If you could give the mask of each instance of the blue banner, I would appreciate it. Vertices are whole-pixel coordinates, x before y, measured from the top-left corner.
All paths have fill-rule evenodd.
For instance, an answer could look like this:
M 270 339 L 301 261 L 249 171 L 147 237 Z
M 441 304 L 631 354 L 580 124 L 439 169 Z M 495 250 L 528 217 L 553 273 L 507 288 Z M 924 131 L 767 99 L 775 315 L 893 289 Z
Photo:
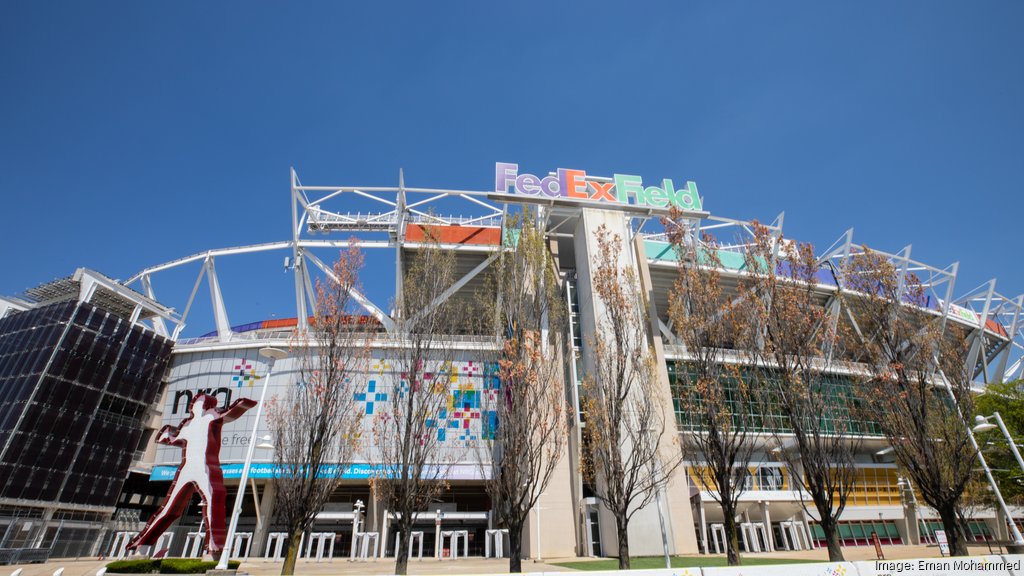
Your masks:
M 343 479 L 367 479 L 377 476 L 379 471 L 386 470 L 386 467 L 367 464 L 351 464 L 343 467 L 337 464 L 327 464 L 321 470 L 321 476 L 328 477 L 339 477 Z M 446 473 L 439 475 L 448 480 L 471 480 L 484 479 L 477 465 L 457 464 L 445 467 Z M 282 476 L 280 467 L 273 463 L 254 463 L 250 465 L 248 477 L 254 479 L 268 479 Z M 150 481 L 172 481 L 179 467 L 175 466 L 160 465 L 153 468 L 150 477 Z M 243 464 L 239 463 L 221 465 L 222 472 L 225 479 L 240 479 L 242 471 Z

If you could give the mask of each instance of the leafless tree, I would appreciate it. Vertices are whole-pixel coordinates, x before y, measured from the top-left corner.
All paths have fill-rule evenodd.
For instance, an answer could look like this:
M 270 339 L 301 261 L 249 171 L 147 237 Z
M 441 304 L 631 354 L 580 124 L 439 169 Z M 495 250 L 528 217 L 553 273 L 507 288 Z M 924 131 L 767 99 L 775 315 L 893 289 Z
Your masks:
M 632 267 L 620 264 L 622 237 L 611 234 L 603 224 L 597 231 L 599 253 L 592 263 L 593 290 L 599 307 L 596 330 L 590 339 L 591 357 L 583 382 L 583 401 L 589 457 L 584 470 L 594 481 L 596 495 L 607 507 L 615 519 L 619 551 L 619 569 L 630 568 L 628 525 L 634 514 L 651 503 L 682 462 L 682 456 L 674 437 L 663 442 L 663 436 L 676 434 L 674 425 L 665 421 L 665 406 L 659 389 L 654 356 L 647 334 L 648 317 L 636 272 Z
M 676 213 L 665 222 L 669 237 L 679 256 L 679 275 L 670 296 L 669 314 L 675 334 L 685 349 L 685 360 L 679 363 L 674 394 L 686 419 L 682 424 L 681 437 L 682 450 L 694 469 L 694 477 L 702 490 L 709 492 L 721 507 L 725 532 L 728 565 L 740 565 L 736 518 L 738 499 L 749 487 L 749 470 L 754 454 L 753 436 L 761 410 L 752 371 L 740 368 L 730 357 L 737 350 L 750 350 L 754 336 L 753 328 L 739 319 L 751 317 L 753 303 L 725 294 L 720 280 L 723 269 L 714 240 L 707 235 L 699 243 Z
M 456 377 L 454 335 L 461 328 L 462 308 L 445 293 L 454 285 L 455 255 L 453 251 L 440 250 L 436 242 L 428 242 L 412 259 L 404 276 L 403 291 L 395 305 L 397 328 L 388 349 L 390 367 L 384 376 L 391 379 L 390 400 L 373 416 L 373 447 L 368 450 L 368 457 L 375 469 L 374 488 L 388 510 L 395 514 L 394 526 L 399 538 L 395 570 L 397 574 L 407 574 L 409 539 L 417 514 L 428 510 L 439 494 L 447 489 L 446 479 L 455 454 L 442 443 L 446 432 L 443 418 L 448 407 L 451 383 Z
M 753 239 L 745 253 L 745 266 L 750 280 L 741 289 L 741 297 L 753 302 L 751 322 L 759 331 L 758 345 L 751 348 L 755 369 L 761 371 L 761 405 L 765 407 L 766 427 L 770 429 L 776 444 L 774 452 L 780 455 L 790 471 L 791 489 L 808 493 L 826 539 L 830 561 L 843 561 L 838 530 L 838 521 L 853 490 L 856 477 L 855 456 L 862 442 L 863 431 L 856 417 L 856 397 L 852 382 L 836 385 L 834 377 L 828 376 L 844 324 L 831 322 L 816 286 L 821 268 L 810 244 L 786 243 L 755 223 Z
M 484 414 L 493 414 L 495 421 L 487 423 L 481 449 L 481 464 L 488 473 L 487 488 L 499 522 L 508 528 L 510 540 L 510 572 L 521 573 L 522 531 L 529 514 L 548 485 L 562 456 L 567 440 L 567 416 L 560 339 L 564 333 L 565 307 L 560 297 L 559 283 L 543 233 L 536 225 L 532 213 L 528 211 L 505 227 L 519 230 L 517 241 L 505 251 L 492 266 L 492 280 L 497 298 L 489 303 L 493 313 L 484 316 L 494 319 L 503 337 L 496 361 L 498 378 L 485 385 L 483 404 Z
M 869 417 L 877 421 L 894 450 L 894 454 L 927 504 L 939 514 L 948 538 L 952 555 L 967 555 L 966 537 L 958 515 L 962 496 L 971 478 L 976 454 L 968 436 L 963 414 L 973 414 L 973 400 L 967 363 L 967 339 L 960 329 L 927 312 L 927 298 L 923 285 L 913 274 L 902 272 L 885 256 L 866 250 L 847 261 L 843 274 L 846 288 L 854 292 L 845 298 L 859 335 L 859 355 L 871 368 L 871 381 L 862 398 Z
M 326 467 L 336 465 L 341 468 L 350 462 L 360 421 L 359 413 L 353 408 L 351 379 L 365 372 L 369 353 L 368 340 L 371 324 L 358 314 L 350 292 L 359 287 L 358 276 L 364 259 L 358 248 L 354 246 L 346 252 L 342 252 L 329 277 L 316 285 L 317 305 L 308 333 L 297 334 L 294 349 L 299 356 L 300 376 L 295 385 L 269 403 L 268 420 L 276 448 L 274 457 L 281 473 L 275 479 L 275 517 L 285 526 L 290 538 L 281 574 L 294 574 L 302 535 L 309 528 L 340 481 L 340 475 L 330 473 Z

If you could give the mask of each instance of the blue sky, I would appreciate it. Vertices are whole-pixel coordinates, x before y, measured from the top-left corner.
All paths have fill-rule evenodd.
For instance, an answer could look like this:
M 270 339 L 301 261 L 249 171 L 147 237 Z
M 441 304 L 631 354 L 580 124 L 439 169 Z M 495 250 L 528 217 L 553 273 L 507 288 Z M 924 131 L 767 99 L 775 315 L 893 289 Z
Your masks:
M 710 212 L 728 217 L 770 219 L 785 210 L 787 235 L 825 247 L 852 226 L 858 241 L 893 252 L 912 242 L 914 258 L 939 266 L 960 260 L 959 294 L 995 276 L 1005 295 L 1024 293 L 1019 238 L 1024 150 L 1024 4 L 1017 2 L 821 2 L 511 3 L 204 3 L 8 1 L 0 4 L 0 192 L 2 211 L 0 294 L 11 295 L 85 265 L 122 279 L 147 266 L 211 248 L 285 239 L 289 232 L 289 166 L 295 166 L 305 184 L 395 185 L 400 166 L 411 186 L 481 189 L 491 186 L 495 161 L 518 162 L 524 171 L 540 173 L 560 167 L 697 182 Z M 232 323 L 295 315 L 290 283 L 278 256 L 218 263 Z M 180 309 L 192 286 L 195 272 L 156 280 L 158 296 Z M 367 286 L 385 306 L 392 285 L 374 274 Z M 372 265 L 386 269 L 393 252 L 371 255 Z M 188 333 L 209 331 L 210 322 L 197 316 Z

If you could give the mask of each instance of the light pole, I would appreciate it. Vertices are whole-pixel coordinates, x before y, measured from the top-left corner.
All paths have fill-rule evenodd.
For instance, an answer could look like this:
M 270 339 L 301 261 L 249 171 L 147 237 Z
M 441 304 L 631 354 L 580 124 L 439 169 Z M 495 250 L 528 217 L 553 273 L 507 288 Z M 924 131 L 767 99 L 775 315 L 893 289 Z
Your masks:
M 1017 448 L 1016 444 L 1005 425 L 999 413 L 996 411 L 991 416 L 985 417 L 978 414 L 975 419 L 976 423 L 973 429 L 976 432 L 991 430 L 997 426 L 987 421 L 991 418 L 995 419 L 999 428 L 1007 440 L 1011 450 L 1022 470 L 1024 470 L 1024 460 Z M 991 474 L 985 467 L 987 472 L 1002 506 L 1015 540 L 1015 544 L 1022 545 L 1024 541 L 1011 515 L 992 479 Z M 979 457 L 984 465 L 984 460 L 979 448 L 978 451 Z
M 226 540 L 225 548 L 222 552 L 216 568 L 220 570 L 227 570 L 238 520 L 240 515 L 250 466 L 253 458 L 256 436 L 268 387 L 276 361 L 287 356 L 287 352 L 273 347 L 267 347 L 259 350 L 259 354 L 270 361 L 267 374 L 264 379 L 263 387 L 258 405 L 257 405 L 253 427 L 249 440 L 247 454 L 241 474 L 239 490 L 235 500 Z
M 361 499 L 357 499 L 353 506 L 352 542 L 350 552 L 350 562 L 354 562 L 355 560 L 358 541 L 359 539 L 361 515 L 365 505 Z
M 661 489 L 659 486 L 656 490 L 656 502 L 658 510 L 659 520 L 660 524 L 664 555 L 665 559 L 666 569 L 671 569 L 671 563 L 669 553 L 666 528 L 662 507 L 661 494 Z
M 965 418 L 948 379 L 940 372 L 944 385 L 956 409 L 961 422 L 967 430 L 969 439 L 981 465 L 992 488 L 999 504 L 1008 521 L 1015 545 L 1020 546 L 1024 546 L 1024 538 L 1015 523 L 1003 498 L 996 482 L 977 442 L 972 428 L 967 422 Z
M 537 534 L 536 541 L 537 543 L 536 554 L 533 562 L 541 562 L 542 558 L 540 549 L 541 545 L 541 523 L 540 512 L 542 508 L 541 505 L 541 498 L 545 492 L 541 492 L 537 497 L 537 501 L 535 505 L 536 519 L 536 528 Z M 530 485 L 527 484 L 523 484 L 524 490 Z
M 543 493 L 538 494 L 537 503 L 536 526 L 537 524 L 537 556 L 535 562 L 541 562 L 541 554 L 540 550 L 541 544 L 541 498 Z
M 660 526 L 666 569 L 671 569 L 671 563 L 670 559 L 666 528 L 662 506 L 661 493 L 662 486 L 658 484 L 655 488 L 656 503 Z M 656 456 L 651 462 L 651 471 L 652 478 L 656 478 L 660 470 L 660 459 Z M 653 438 L 653 430 L 649 428 L 643 428 L 640 433 L 651 434 L 653 442 L 657 442 L 657 438 Z
M 1019 452 L 1015 443 L 1004 423 L 998 411 L 987 417 L 979 415 L 975 417 L 976 424 L 974 427 L 974 432 L 980 432 L 990 430 L 997 426 L 989 422 L 989 419 L 994 418 L 1001 431 L 1006 438 L 1012 452 L 1023 472 L 1024 470 L 1024 460 Z

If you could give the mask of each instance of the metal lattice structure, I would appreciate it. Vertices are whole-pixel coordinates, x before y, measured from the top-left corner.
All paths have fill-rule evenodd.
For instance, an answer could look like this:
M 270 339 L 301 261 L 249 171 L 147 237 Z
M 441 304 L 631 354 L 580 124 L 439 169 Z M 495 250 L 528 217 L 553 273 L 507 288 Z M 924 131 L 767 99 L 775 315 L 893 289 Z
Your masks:
M 400 172 L 398 186 L 379 187 L 303 185 L 293 169 L 291 173 L 291 239 L 274 242 L 210 250 L 144 269 L 127 280 L 125 286 L 135 286 L 149 298 L 156 301 L 153 278 L 165 271 L 200 262 L 199 272 L 182 313 L 150 318 L 153 329 L 182 343 L 197 343 L 196 339 L 184 341 L 180 338 L 204 278 L 208 286 L 218 342 L 231 342 L 260 336 L 232 330 L 216 269 L 216 260 L 230 256 L 277 251 L 286 254 L 285 265 L 294 277 L 296 329 L 305 330 L 315 307 L 314 278 L 319 274 L 331 276 L 330 261 L 316 253 L 324 249 L 347 249 L 352 241 L 335 239 L 340 232 L 354 237 L 361 249 L 393 251 L 395 270 L 394 297 L 401 298 L 404 266 L 425 243 L 422 232 L 425 226 L 467 230 L 494 230 L 500 239 L 509 213 L 519 202 L 533 203 L 551 241 L 570 237 L 579 207 L 527 198 L 520 201 L 489 191 L 407 187 Z M 996 291 L 994 279 L 956 298 L 958 262 L 940 268 L 912 259 L 910 245 L 894 254 L 873 251 L 889 259 L 904 277 L 913 273 L 927 293 L 930 311 L 969 329 L 972 346 L 970 358 L 978 385 L 1024 376 L 1024 296 L 1008 297 Z M 666 234 L 658 218 L 665 211 L 619 206 L 630 221 L 630 229 L 648 245 L 647 257 L 654 273 L 658 310 L 667 310 L 667 296 L 676 262 L 667 249 Z M 681 221 L 693 243 L 701 243 L 704 235 L 712 236 L 723 260 L 741 258 L 743 248 L 752 238 L 755 223 L 698 212 Z M 840 321 L 841 309 L 836 291 L 843 290 L 842 263 L 868 248 L 854 243 L 852 228 L 821 253 L 819 261 L 832 275 L 821 283 L 822 302 L 834 325 Z M 447 296 L 469 287 L 494 260 L 500 248 L 500 241 L 474 243 L 440 238 L 441 247 L 457 252 L 461 277 Z M 352 297 L 389 332 L 395 328 L 391 313 L 361 292 L 353 291 Z M 782 213 L 766 225 L 773 237 L 781 238 L 784 218 Z M 668 317 L 658 319 L 662 334 L 672 341 Z M 21 303 L 7 298 L 0 305 L 15 309 Z

